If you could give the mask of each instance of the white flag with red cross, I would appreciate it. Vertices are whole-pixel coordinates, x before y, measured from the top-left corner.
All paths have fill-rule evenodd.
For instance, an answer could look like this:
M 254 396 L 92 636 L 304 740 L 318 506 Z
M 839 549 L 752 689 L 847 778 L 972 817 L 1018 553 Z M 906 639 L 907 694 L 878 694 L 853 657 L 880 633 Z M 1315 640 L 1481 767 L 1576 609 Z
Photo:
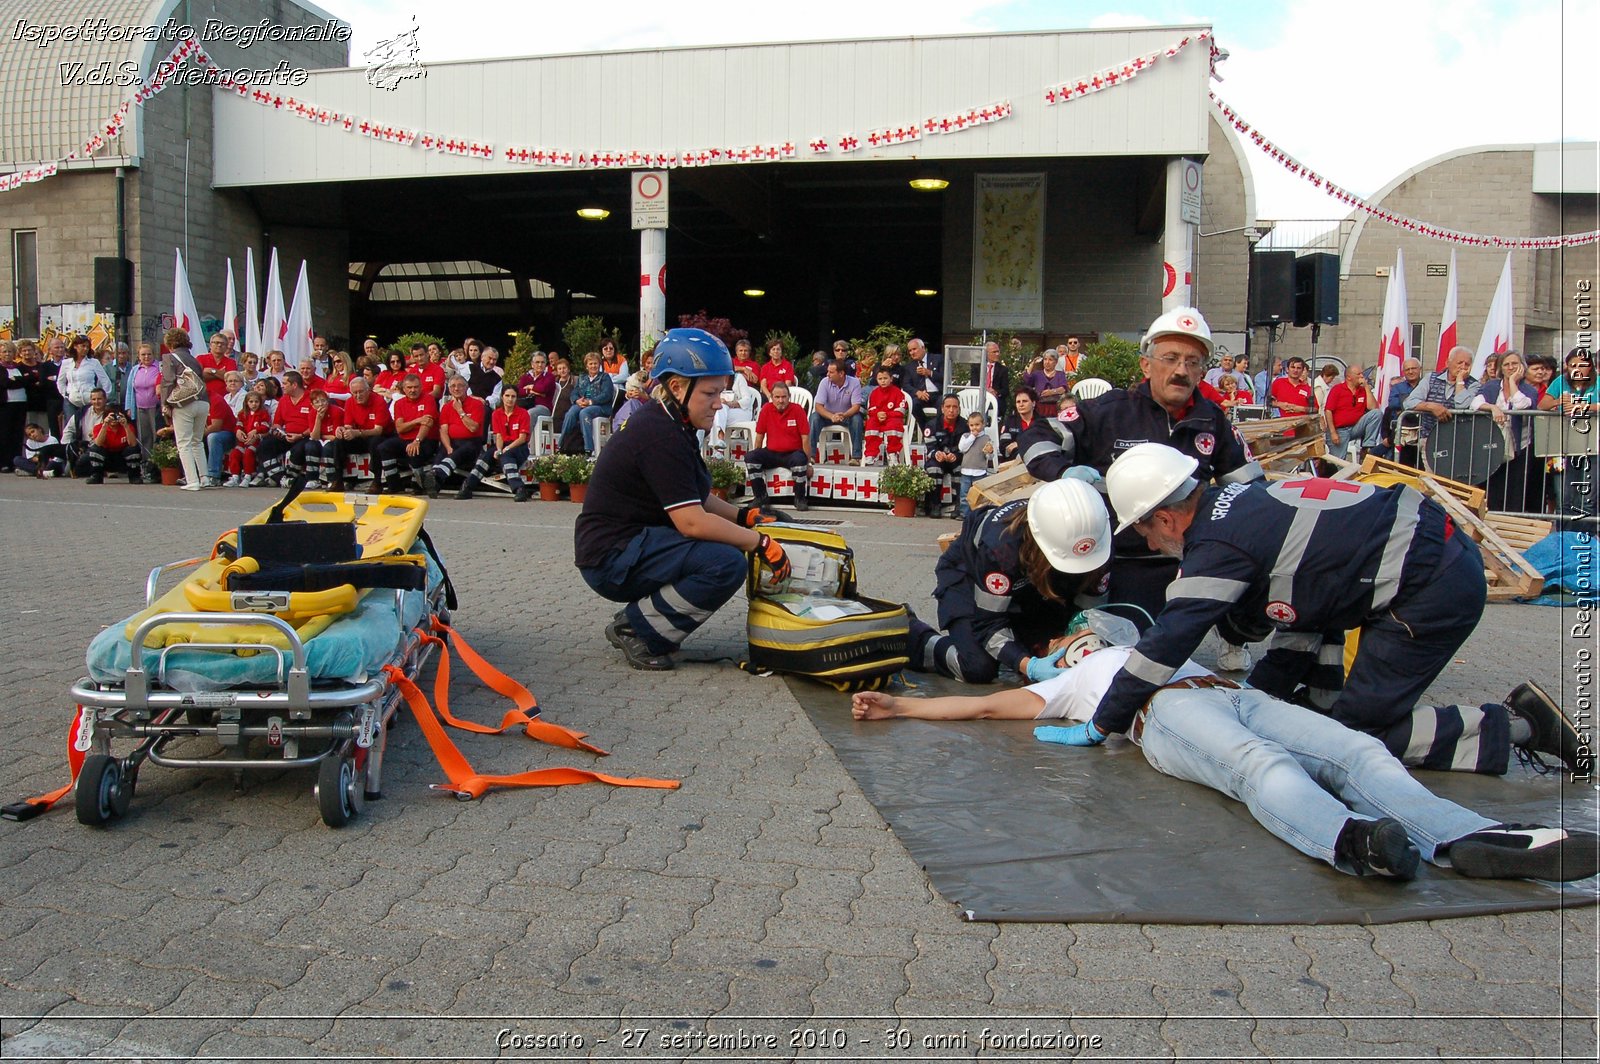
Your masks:
M 309 294 L 306 263 L 303 259 L 300 269 L 287 320 L 283 346 L 287 365 L 297 368 L 302 360 L 312 358 L 314 350 L 311 300 Z
M 1386 409 L 1391 381 L 1400 376 L 1408 350 L 1410 327 L 1404 268 L 1403 250 L 1397 249 L 1395 265 L 1388 281 L 1384 306 L 1377 375 L 1377 408 Z
M 1458 298 L 1456 260 L 1456 251 L 1452 249 L 1448 271 L 1446 296 L 1441 321 L 1436 363 L 1436 371 L 1444 371 L 1449 353 L 1458 344 L 1457 335 L 1457 308 Z
M 175 326 L 188 332 L 193 345 L 197 347 L 203 347 L 205 339 L 201 334 L 201 325 L 200 316 L 193 297 L 181 251 L 175 248 L 175 279 L 173 316 Z
M 253 249 L 246 247 L 246 296 L 245 317 L 242 336 L 236 338 L 240 349 L 260 356 L 264 354 L 261 348 L 262 333 L 261 328 L 260 303 L 257 291 L 255 270 L 253 262 Z
M 260 355 L 272 350 L 284 350 L 284 342 L 287 331 L 287 323 L 283 300 L 278 263 L 277 249 L 273 248 L 269 264 L 266 290 L 263 295 L 264 305 L 264 315 L 261 341 L 264 348 Z M 296 368 L 294 364 L 288 362 L 289 368 Z
M 1488 357 L 1508 350 L 1515 346 L 1513 342 L 1514 325 L 1512 271 L 1511 253 L 1508 251 L 1498 285 L 1490 305 L 1482 336 L 1478 343 L 1471 371 L 1473 376 L 1482 379 Z
M 234 273 L 230 256 L 227 261 L 226 273 L 225 294 L 221 328 L 232 333 L 236 349 L 239 342 L 239 334 L 237 316 L 237 300 Z

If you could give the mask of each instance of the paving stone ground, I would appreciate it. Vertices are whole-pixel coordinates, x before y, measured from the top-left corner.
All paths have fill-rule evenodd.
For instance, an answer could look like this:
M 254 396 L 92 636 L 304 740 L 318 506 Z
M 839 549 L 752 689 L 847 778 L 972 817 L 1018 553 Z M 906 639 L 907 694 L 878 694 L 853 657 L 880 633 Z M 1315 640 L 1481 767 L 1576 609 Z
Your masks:
M 390 739 L 384 798 L 343 831 L 321 825 L 305 773 L 255 775 L 238 794 L 229 779 L 146 767 L 130 817 L 103 831 L 79 826 L 68 808 L 26 824 L 0 822 L 0 1056 L 247 1059 L 267 1057 L 567 1058 L 1280 1059 L 1596 1059 L 1597 920 L 1595 908 L 1370 927 L 971 924 L 939 896 L 824 743 L 781 681 L 704 663 L 657 675 L 629 671 L 599 633 L 612 608 L 587 590 L 570 562 L 574 505 L 485 500 L 437 503 L 427 523 L 446 554 L 462 599 L 457 624 L 478 649 L 532 686 L 551 719 L 586 731 L 612 754 L 596 767 L 612 773 L 680 778 L 674 792 L 588 786 L 499 792 L 462 804 L 428 787 L 443 778 L 413 723 Z M 0 483 L 0 611 L 10 630 L 0 649 L 0 798 L 12 800 L 62 783 L 68 691 L 93 631 L 136 610 L 148 566 L 205 551 L 216 532 L 268 504 L 266 493 L 6 481 Z M 1556 609 L 1495 605 L 1436 696 L 1497 696 L 1524 674 L 1560 688 L 1573 644 Z M 929 609 L 935 536 L 955 523 L 845 513 L 867 591 Z M 457 737 L 480 772 L 594 763 L 594 758 L 509 737 Z M 737 600 L 689 643 L 696 654 L 739 653 L 744 613 Z M 461 680 L 453 707 L 480 720 L 498 720 L 500 704 Z

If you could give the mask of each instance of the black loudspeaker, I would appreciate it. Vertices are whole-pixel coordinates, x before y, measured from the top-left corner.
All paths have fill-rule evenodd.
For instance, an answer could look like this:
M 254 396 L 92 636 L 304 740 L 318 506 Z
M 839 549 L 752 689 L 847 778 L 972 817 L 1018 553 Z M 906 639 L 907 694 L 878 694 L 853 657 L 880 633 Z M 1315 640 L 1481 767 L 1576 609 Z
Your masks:
M 94 261 L 94 302 L 96 312 L 118 316 L 128 316 L 132 314 L 132 263 L 128 259 L 113 257 L 96 257 Z
M 1296 260 L 1294 325 L 1302 327 L 1313 324 L 1337 325 L 1339 320 L 1339 259 L 1337 255 L 1323 252 L 1301 256 Z
M 1257 251 L 1252 255 L 1249 300 L 1250 325 L 1274 325 L 1293 320 L 1295 307 L 1296 254 L 1292 251 Z

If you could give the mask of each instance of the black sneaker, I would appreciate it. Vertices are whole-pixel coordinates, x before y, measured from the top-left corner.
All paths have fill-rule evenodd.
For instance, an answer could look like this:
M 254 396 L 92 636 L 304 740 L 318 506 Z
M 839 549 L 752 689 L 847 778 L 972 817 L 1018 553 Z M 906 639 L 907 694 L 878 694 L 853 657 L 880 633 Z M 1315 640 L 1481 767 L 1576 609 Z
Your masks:
M 1420 853 L 1400 823 L 1393 819 L 1367 820 L 1352 818 L 1347 821 L 1335 844 L 1335 864 L 1359 876 L 1375 876 L 1404 880 L 1414 879 L 1420 862 Z
M 1503 703 L 1509 711 L 1529 724 L 1533 736 L 1522 747 L 1533 754 L 1548 754 L 1561 760 L 1568 770 L 1576 776 L 1590 776 L 1593 770 L 1593 755 L 1584 747 L 1576 730 L 1557 704 L 1542 688 L 1531 682 L 1524 682 L 1511 691 Z
M 92 474 L 86 478 L 85 483 L 91 485 L 99 485 L 104 483 L 104 476 L 100 474 Z
M 803 495 L 797 495 L 794 499 L 794 508 L 799 511 L 804 512 L 808 510 L 808 499 Z
M 515 502 L 522 503 L 528 502 L 531 497 L 531 492 L 527 486 L 522 486 L 516 490 L 513 497 Z
M 623 652 L 625 659 L 632 668 L 647 671 L 667 671 L 673 669 L 675 664 L 670 654 L 653 654 L 629 626 L 615 619 L 605 630 L 605 635 L 609 643 Z
M 422 476 L 424 490 L 429 498 L 438 498 L 440 493 L 439 484 L 437 475 L 433 469 L 430 468 L 423 471 Z
M 472 498 L 473 494 L 473 485 L 469 482 L 463 484 L 454 497 L 458 500 L 467 500 Z
M 1447 853 L 1452 867 L 1462 875 L 1477 878 L 1530 878 L 1563 882 L 1584 879 L 1597 874 L 1600 857 L 1600 836 L 1585 832 L 1574 832 L 1537 825 L 1505 824 L 1470 834 L 1450 844 Z

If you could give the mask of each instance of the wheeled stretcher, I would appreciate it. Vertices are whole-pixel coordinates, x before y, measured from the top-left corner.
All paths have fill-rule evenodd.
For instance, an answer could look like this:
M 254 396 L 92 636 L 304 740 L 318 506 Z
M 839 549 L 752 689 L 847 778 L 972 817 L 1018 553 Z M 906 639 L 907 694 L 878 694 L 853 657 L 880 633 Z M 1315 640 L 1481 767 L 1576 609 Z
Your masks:
M 290 498 L 220 539 L 213 554 L 157 566 L 146 578 L 146 609 L 98 634 L 87 651 L 88 674 L 70 687 L 78 709 L 68 743 L 75 785 L 4 808 L 8 819 L 30 819 L 73 791 L 78 820 L 99 827 L 127 813 L 145 762 L 166 768 L 232 772 L 316 768 L 314 794 L 324 823 L 341 827 L 381 794 L 384 751 L 389 728 L 403 702 L 410 707 L 451 782 L 437 786 L 463 799 L 478 797 L 492 786 L 545 786 L 596 781 L 625 786 L 676 787 L 676 782 L 615 777 L 579 769 L 549 768 L 507 776 L 478 776 L 445 734 L 416 678 L 447 637 L 480 678 L 515 704 L 497 729 L 455 719 L 447 709 L 448 651 L 440 665 L 436 696 L 444 723 L 471 731 L 497 733 L 519 728 L 536 740 L 604 755 L 576 732 L 542 720 L 532 694 L 479 657 L 448 624 L 455 602 L 447 574 L 421 527 L 426 502 L 400 497 L 310 493 Z M 184 573 L 178 586 L 158 595 L 163 576 Z M 240 553 L 270 541 L 276 545 L 257 554 Z M 356 546 L 326 548 L 332 542 L 353 538 Z M 424 554 L 411 553 L 418 538 L 428 548 Z M 192 609 L 197 602 L 232 609 Z M 298 565 L 283 564 L 284 553 L 300 560 Z M 327 554 L 357 554 L 329 562 Z M 114 746 L 136 744 L 119 756 Z

